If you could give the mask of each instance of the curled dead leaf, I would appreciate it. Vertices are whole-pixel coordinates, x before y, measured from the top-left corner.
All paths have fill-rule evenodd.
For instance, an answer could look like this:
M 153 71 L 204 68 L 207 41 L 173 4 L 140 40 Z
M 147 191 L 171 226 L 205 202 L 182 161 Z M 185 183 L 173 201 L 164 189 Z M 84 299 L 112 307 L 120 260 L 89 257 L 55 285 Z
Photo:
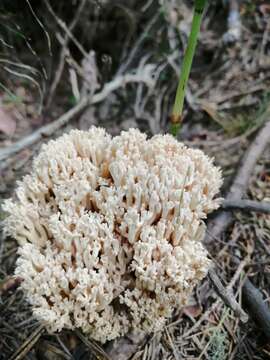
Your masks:
M 187 316 L 189 317 L 196 318 L 200 316 L 202 312 L 202 310 L 201 306 L 197 305 L 188 305 L 190 306 L 186 306 L 183 310 L 183 313 Z

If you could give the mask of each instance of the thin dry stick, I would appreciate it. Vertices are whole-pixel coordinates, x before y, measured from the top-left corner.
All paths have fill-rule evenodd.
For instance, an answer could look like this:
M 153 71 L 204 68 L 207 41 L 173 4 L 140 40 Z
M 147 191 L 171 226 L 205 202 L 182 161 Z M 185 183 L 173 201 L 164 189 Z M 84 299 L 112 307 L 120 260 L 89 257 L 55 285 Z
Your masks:
M 20 360 L 24 359 L 27 354 L 33 347 L 36 343 L 42 334 L 45 330 L 44 326 L 42 325 L 38 327 L 29 337 L 20 347 L 10 358 L 9 360 Z
M 167 337 L 169 341 L 170 346 L 173 352 L 175 360 L 180 360 L 180 356 L 174 344 L 170 334 L 168 328 L 165 328 L 165 330 Z
M 234 297 L 234 296 L 231 291 L 227 290 L 222 284 L 219 278 L 216 273 L 215 269 L 211 268 L 208 273 L 208 276 L 213 285 L 215 290 L 220 297 L 227 306 L 233 310 L 236 316 L 240 318 L 240 320 L 244 323 L 248 321 L 248 316 L 237 302 Z
M 53 10 L 49 1 L 48 0 L 44 0 L 47 7 L 50 12 L 56 21 L 57 23 L 67 35 L 75 45 L 85 58 L 88 55 L 86 51 L 80 43 L 72 33 L 68 27 L 63 20 L 62 20 L 57 16 Z
M 222 208 L 226 210 L 226 209 L 233 210 L 233 209 L 246 211 L 248 212 L 252 211 L 257 212 L 270 214 L 270 202 L 261 202 L 250 200 L 241 200 L 243 199 L 237 200 L 229 200 L 225 199 L 221 204 Z
M 79 103 L 59 118 L 53 122 L 49 124 L 44 126 L 15 143 L 8 147 L 0 150 L 0 162 L 6 159 L 10 156 L 32 145 L 40 140 L 45 136 L 46 137 L 50 136 L 54 134 L 56 130 L 68 123 L 72 118 L 83 110 L 89 105 L 92 105 L 100 102 L 107 98 L 109 94 L 119 88 L 124 86 L 128 83 L 135 83 L 142 82 L 151 88 L 154 84 L 154 80 L 152 76 L 154 70 L 154 66 L 150 64 L 144 66 L 144 68 L 138 70 L 138 72 L 134 74 L 128 74 L 117 77 L 110 82 L 106 84 L 102 90 L 91 97 L 86 96 L 81 99 Z M 1 166 L 2 170 L 5 167 Z
M 53 97 L 60 80 L 64 69 L 66 53 L 67 48 L 69 40 L 69 35 L 67 34 L 66 33 L 63 41 L 62 48 L 60 53 L 59 62 L 58 66 L 55 72 L 55 76 L 50 88 L 49 91 L 46 103 L 46 108 L 48 108 L 51 103 Z M 70 32 L 72 32 L 77 24 L 81 14 L 85 6 L 86 2 L 86 0 L 82 0 L 80 5 L 77 10 L 75 15 L 71 23 L 68 28 Z
M 26 0 L 27 3 L 29 7 L 32 14 L 39 25 L 45 34 L 45 35 L 47 39 L 48 47 L 50 55 L 52 55 L 51 46 L 51 40 L 49 34 L 46 30 L 44 26 L 37 16 L 30 3 L 29 0 Z

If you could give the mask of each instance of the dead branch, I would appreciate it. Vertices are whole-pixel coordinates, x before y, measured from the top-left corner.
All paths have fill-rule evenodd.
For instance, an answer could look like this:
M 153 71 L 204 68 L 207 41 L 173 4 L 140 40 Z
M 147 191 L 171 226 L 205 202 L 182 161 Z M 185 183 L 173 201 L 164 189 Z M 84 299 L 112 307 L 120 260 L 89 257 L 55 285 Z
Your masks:
M 241 210 L 249 212 L 257 212 L 270 214 L 270 202 L 260 202 L 246 199 L 234 200 L 225 199 L 222 203 L 221 205 L 224 210 Z
M 68 123 L 71 119 L 85 108 L 88 104 L 88 98 L 83 98 L 79 103 L 59 118 L 51 123 L 40 128 L 39 129 L 13 144 L 9 147 L 0 150 L 0 162 L 6 159 L 10 156 L 32 145 L 40 140 L 45 136 L 49 136 L 53 134 L 57 130 L 61 127 Z M 4 168 L 1 166 L 2 170 Z
M 255 165 L 260 157 L 264 151 L 270 140 L 269 136 L 270 130 L 270 121 L 268 121 L 260 130 L 243 157 L 235 178 L 226 197 L 226 200 L 233 201 L 237 201 L 242 198 L 247 189 L 250 177 L 253 171 Z M 219 238 L 229 226 L 232 222 L 233 216 L 230 212 L 220 211 L 208 224 L 208 232 L 205 238 L 205 242 L 211 242 L 213 238 Z
M 6 148 L 0 150 L 0 162 L 6 159 L 10 156 L 32 145 L 40 140 L 44 137 L 48 137 L 54 134 L 56 130 L 67 124 L 75 116 L 88 106 L 101 102 L 108 97 L 110 93 L 129 83 L 136 83 L 143 82 L 149 87 L 153 86 L 155 81 L 153 77 L 154 65 L 148 64 L 143 67 L 138 69 L 137 73 L 132 73 L 124 75 L 118 76 L 104 86 L 102 90 L 91 97 L 86 96 L 81 99 L 79 103 L 59 118 L 53 122 L 40 128 L 17 142 Z
M 265 302 L 261 293 L 251 282 L 248 278 L 244 284 L 242 289 L 243 291 L 243 297 L 244 305 L 252 318 L 257 326 L 258 324 L 262 331 L 268 340 L 270 340 L 270 311 L 269 307 L 266 302 Z
M 248 320 L 248 316 L 237 302 L 234 297 L 233 293 L 231 291 L 224 287 L 216 273 L 216 270 L 213 268 L 211 268 L 208 273 L 208 276 L 215 290 L 220 297 L 227 306 L 232 309 L 237 317 L 245 324 Z

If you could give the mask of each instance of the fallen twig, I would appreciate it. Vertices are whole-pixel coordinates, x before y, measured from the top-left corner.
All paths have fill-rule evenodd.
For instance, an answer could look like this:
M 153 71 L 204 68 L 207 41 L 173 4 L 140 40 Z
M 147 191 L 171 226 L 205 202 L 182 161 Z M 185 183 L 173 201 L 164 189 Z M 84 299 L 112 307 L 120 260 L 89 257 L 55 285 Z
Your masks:
M 36 343 L 42 334 L 45 330 L 44 326 L 42 325 L 38 327 L 20 347 L 9 359 L 10 360 L 19 360 L 24 359 L 27 354 L 33 347 Z
M 247 310 L 257 326 L 258 324 L 262 331 L 268 340 L 270 340 L 270 310 L 268 305 L 263 299 L 261 292 L 253 285 L 249 279 L 247 279 L 244 284 L 242 289 L 243 293 L 243 300 Z
M 211 268 L 208 273 L 208 276 L 210 280 L 213 285 L 215 290 L 220 297 L 227 306 L 232 309 L 237 317 L 244 323 L 248 321 L 248 316 L 237 302 L 234 297 L 233 293 L 229 290 L 223 286 L 219 278 L 216 273 L 215 269 Z
M 91 97 L 86 96 L 81 99 L 79 103 L 59 118 L 53 122 L 40 128 L 34 132 L 22 139 L 8 147 L 0 150 L 0 162 L 6 159 L 10 156 L 22 150 L 27 147 L 32 145 L 40 140 L 45 136 L 46 137 L 50 136 L 54 134 L 56 130 L 68 123 L 72 118 L 83 110 L 89 105 L 92 105 L 100 102 L 107 98 L 109 94 L 128 83 L 142 82 L 146 84 L 150 87 L 154 86 L 154 81 L 153 76 L 154 66 L 150 64 L 146 64 L 143 68 L 139 68 L 137 73 L 132 74 L 127 74 L 118 76 L 104 86 L 102 90 Z
M 260 202 L 246 199 L 234 200 L 225 199 L 222 203 L 221 205 L 223 209 L 231 210 L 236 209 L 237 211 L 237 209 L 245 211 L 251 211 L 270 214 L 270 202 Z

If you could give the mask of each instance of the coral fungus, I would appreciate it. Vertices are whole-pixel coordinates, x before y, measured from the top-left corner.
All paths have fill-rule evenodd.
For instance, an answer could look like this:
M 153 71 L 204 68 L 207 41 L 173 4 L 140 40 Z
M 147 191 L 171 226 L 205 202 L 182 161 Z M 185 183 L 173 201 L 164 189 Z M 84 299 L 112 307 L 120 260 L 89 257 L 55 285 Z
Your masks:
M 155 331 L 161 329 L 174 310 L 181 308 L 186 302 L 194 286 L 206 275 L 210 262 L 201 242 L 205 231 L 204 219 L 209 212 L 217 207 L 219 200 L 215 198 L 221 184 L 220 171 L 202 151 L 188 148 L 169 135 L 157 135 L 148 140 L 140 131 L 133 129 L 112 138 L 102 129 L 93 127 L 88 131 L 74 130 L 45 145 L 33 163 L 32 173 L 24 177 L 18 185 L 15 199 L 6 201 L 3 208 L 8 214 L 5 224 L 6 232 L 15 237 L 20 244 L 16 272 L 23 280 L 22 287 L 36 317 L 44 322 L 49 331 L 79 328 L 91 337 L 102 342 L 121 336 L 131 330 Z

